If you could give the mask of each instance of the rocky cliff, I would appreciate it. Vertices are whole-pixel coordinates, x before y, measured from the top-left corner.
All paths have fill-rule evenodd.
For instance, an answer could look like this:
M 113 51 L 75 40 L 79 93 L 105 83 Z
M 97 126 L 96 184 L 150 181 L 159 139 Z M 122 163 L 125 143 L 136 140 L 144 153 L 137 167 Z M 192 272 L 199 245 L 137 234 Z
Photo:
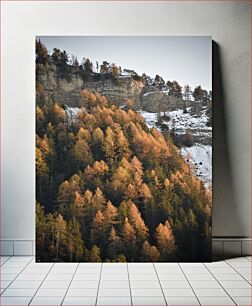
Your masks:
M 127 100 L 131 100 L 137 108 L 141 106 L 141 95 L 145 84 L 140 80 L 136 80 L 130 76 L 120 76 L 116 77 L 108 73 L 106 74 L 94 73 L 83 78 L 80 74 L 70 70 L 66 78 L 59 77 L 56 66 L 55 65 L 51 65 L 45 69 L 42 65 L 37 70 L 37 84 L 41 84 L 44 88 L 46 93 L 54 99 L 62 102 L 69 106 L 73 107 L 78 106 L 80 91 L 85 89 L 98 92 L 102 95 L 106 96 L 112 102 L 119 105 L 123 105 Z
M 60 76 L 56 66 L 52 64 L 46 67 L 42 65 L 37 65 L 37 84 L 41 84 L 44 88 L 47 94 L 51 96 L 54 100 L 62 102 L 69 106 L 74 107 L 78 106 L 79 95 L 81 90 L 85 89 L 98 92 L 102 95 L 106 96 L 112 102 L 119 105 L 123 105 L 127 100 L 131 100 L 136 109 L 140 108 L 148 112 L 171 111 L 179 109 L 184 109 L 188 107 L 193 107 L 196 112 L 200 112 L 201 107 L 206 106 L 206 103 L 190 101 L 186 101 L 181 98 L 178 98 L 170 96 L 167 91 L 158 89 L 157 87 L 146 84 L 145 80 L 140 77 L 136 79 L 136 76 L 124 75 L 115 76 L 110 73 L 101 74 L 99 73 L 94 73 L 83 77 L 80 72 L 76 72 L 73 67 L 69 66 L 68 74 L 64 76 Z

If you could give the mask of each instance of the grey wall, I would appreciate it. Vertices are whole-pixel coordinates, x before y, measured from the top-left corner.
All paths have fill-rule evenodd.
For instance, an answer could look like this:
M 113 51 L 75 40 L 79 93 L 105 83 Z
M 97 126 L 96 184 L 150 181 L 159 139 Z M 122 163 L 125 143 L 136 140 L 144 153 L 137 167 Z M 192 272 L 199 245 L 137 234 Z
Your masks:
M 2 179 L 1 234 L 3 239 L 17 239 L 34 240 L 34 202 L 35 198 L 34 183 L 35 176 L 34 161 L 34 111 L 35 107 L 34 98 L 35 79 L 34 62 L 34 36 L 39 35 L 165 35 L 211 35 L 216 43 L 214 47 L 215 105 L 214 119 L 215 123 L 214 168 L 214 191 L 213 236 L 250 236 L 250 123 L 251 119 L 250 100 L 250 4 L 242 2 L 164 2 L 96 2 L 71 2 L 19 2 L 2 2 L 2 139 Z

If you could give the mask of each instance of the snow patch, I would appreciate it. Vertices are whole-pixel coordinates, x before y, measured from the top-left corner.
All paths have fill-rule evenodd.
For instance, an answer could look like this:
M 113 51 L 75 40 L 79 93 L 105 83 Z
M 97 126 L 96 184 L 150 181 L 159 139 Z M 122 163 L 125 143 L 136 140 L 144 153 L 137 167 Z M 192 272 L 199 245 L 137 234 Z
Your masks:
M 196 144 L 194 146 L 190 147 L 183 147 L 181 150 L 181 155 L 183 156 L 187 163 L 190 163 L 191 169 L 194 173 L 196 176 L 200 177 L 206 188 L 211 187 L 212 179 L 212 146 L 208 145 Z
M 208 119 L 209 119 L 207 115 L 206 114 L 207 109 L 206 108 L 202 108 L 201 113 L 200 111 L 199 116 L 193 115 L 190 112 L 191 109 L 190 106 L 185 114 L 182 109 L 179 109 L 175 111 L 166 112 L 165 114 L 169 116 L 171 120 L 163 122 L 171 129 L 174 128 L 176 132 L 179 132 L 180 130 L 185 131 L 189 128 L 194 134 L 194 130 L 204 130 L 204 132 L 211 132 L 212 128 L 207 126 Z M 161 112 L 161 116 L 165 115 Z
M 149 127 L 147 128 L 151 128 L 156 127 L 155 124 L 157 121 L 157 113 L 152 113 L 141 110 L 139 110 L 138 113 L 143 116 L 144 119 L 146 124 Z
M 70 119 L 75 119 L 77 115 L 80 110 L 80 108 L 75 107 L 71 107 L 67 106 L 66 107 L 65 111 L 67 115 Z

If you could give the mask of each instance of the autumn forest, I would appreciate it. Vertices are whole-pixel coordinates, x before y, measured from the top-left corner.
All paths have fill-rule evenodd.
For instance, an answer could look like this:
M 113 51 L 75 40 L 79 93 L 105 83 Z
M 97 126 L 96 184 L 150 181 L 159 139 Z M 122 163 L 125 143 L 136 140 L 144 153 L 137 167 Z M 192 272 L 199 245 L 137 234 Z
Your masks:
M 80 108 L 74 117 L 69 115 L 68 106 L 64 100 L 56 100 L 52 92 L 48 91 L 42 83 L 37 80 L 36 85 L 36 260 L 43 262 L 47 261 L 70 262 L 80 261 L 102 262 L 211 261 L 211 223 L 212 195 L 211 190 L 206 188 L 200 179 L 193 175 L 190 167 L 181 156 L 168 131 L 161 132 L 154 128 L 148 128 L 143 118 L 130 103 L 122 107 L 97 92 L 83 89 L 76 96 L 76 105 Z M 67 53 L 56 48 L 51 56 L 41 41 L 36 41 L 36 73 L 50 73 L 50 69 L 55 69 L 58 79 L 64 79 L 71 84 L 70 71 L 75 66 L 79 69 L 83 82 L 92 74 L 92 63 L 87 61 L 82 65 L 70 62 Z M 135 83 L 143 80 L 135 78 Z

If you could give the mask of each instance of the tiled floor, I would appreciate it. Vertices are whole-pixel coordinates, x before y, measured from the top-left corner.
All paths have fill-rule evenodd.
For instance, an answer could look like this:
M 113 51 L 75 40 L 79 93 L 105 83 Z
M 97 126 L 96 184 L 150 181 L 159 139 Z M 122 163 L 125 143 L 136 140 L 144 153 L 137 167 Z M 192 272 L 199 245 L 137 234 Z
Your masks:
M 120 263 L 35 263 L 34 257 L 1 257 L 1 290 L 0 305 L 104 305 L 222 305 L 251 305 L 251 257 L 244 257 L 211 263 L 130 263 L 126 264 Z

